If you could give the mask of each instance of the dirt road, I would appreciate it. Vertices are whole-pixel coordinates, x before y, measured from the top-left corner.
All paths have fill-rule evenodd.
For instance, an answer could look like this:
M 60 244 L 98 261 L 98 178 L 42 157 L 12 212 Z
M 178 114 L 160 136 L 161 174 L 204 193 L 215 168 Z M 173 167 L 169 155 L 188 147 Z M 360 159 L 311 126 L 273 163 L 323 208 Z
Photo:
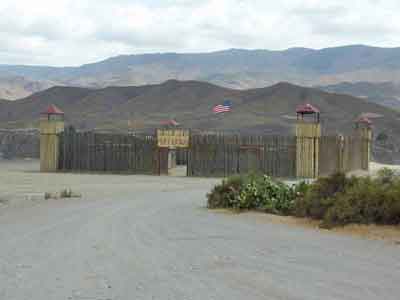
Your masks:
M 400 246 L 331 234 L 262 221 L 251 214 L 235 215 L 206 211 L 205 207 L 205 194 L 216 181 L 181 178 L 134 176 L 52 174 L 40 174 L 33 171 L 38 164 L 5 164 L 0 162 L 0 197 L 13 200 L 7 204 L 0 204 L 0 299 L 11 300 L 15 299 L 38 300 L 64 299 L 68 300 L 193 299 L 205 300 L 212 299 L 325 299 L 398 299 L 400 294 Z M 81 199 L 43 201 L 27 197 L 46 191 L 56 191 L 65 187 L 74 189 L 84 195 Z

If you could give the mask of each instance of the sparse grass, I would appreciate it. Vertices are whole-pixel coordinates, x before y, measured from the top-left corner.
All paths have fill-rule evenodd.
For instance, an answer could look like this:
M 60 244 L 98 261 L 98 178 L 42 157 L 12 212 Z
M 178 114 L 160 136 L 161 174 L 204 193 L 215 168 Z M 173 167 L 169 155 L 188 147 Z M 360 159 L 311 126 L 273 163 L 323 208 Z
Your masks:
M 81 198 L 82 196 L 82 195 L 73 191 L 72 189 L 68 188 L 69 189 L 64 189 L 59 192 L 56 193 L 48 192 L 45 193 L 45 198 L 46 200 L 53 199 L 58 199 L 77 198 Z
M 3 205 L 8 203 L 10 201 L 3 196 L 0 196 L 0 204 L 4 204 Z

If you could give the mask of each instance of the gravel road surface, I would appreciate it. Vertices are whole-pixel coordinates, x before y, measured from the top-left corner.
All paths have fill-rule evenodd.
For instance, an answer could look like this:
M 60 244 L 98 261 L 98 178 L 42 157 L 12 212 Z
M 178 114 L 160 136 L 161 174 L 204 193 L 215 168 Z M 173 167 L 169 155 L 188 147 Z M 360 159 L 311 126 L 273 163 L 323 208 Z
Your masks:
M 42 174 L 35 172 L 38 163 L 0 163 L 0 201 L 9 203 L 0 204 L 0 299 L 52 300 L 68 300 L 195 299 L 202 300 L 217 299 L 302 299 L 306 300 L 353 299 L 373 299 L 398 300 L 400 296 L 400 247 L 380 241 L 365 240 L 273 223 L 251 214 L 238 215 L 206 211 L 205 206 L 205 194 L 216 181 L 203 179 L 133 176 L 59 174 Z M 58 191 L 62 188 L 71 188 L 83 194 L 82 199 L 54 200 L 40 200 L 39 194 L 48 191 Z

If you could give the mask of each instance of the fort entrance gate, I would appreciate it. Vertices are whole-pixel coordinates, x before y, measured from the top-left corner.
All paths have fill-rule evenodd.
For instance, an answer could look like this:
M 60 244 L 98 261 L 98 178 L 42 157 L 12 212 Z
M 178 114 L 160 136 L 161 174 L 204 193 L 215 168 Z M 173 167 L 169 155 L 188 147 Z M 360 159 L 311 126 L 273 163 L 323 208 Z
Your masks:
M 160 174 L 164 175 L 168 175 L 170 170 L 174 169 L 177 165 L 178 159 L 178 154 L 186 153 L 190 145 L 190 131 L 186 129 L 178 129 L 157 129 L 156 131 L 157 145 L 159 149 L 160 169 Z M 187 165 L 187 160 L 179 160 L 180 165 Z

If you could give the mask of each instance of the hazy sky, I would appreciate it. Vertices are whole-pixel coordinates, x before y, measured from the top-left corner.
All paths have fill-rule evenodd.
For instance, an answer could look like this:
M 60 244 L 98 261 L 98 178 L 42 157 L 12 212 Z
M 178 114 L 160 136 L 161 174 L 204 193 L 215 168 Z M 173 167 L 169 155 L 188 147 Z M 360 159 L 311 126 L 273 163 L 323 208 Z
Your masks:
M 209 0 L 0 0 L 0 64 L 30 64 L 75 65 L 97 61 L 114 55 L 150 52 L 192 52 L 209 51 L 230 48 L 263 48 L 275 50 L 293 47 L 304 47 L 319 48 L 349 44 L 365 44 L 379 46 L 400 46 L 400 0 Z

